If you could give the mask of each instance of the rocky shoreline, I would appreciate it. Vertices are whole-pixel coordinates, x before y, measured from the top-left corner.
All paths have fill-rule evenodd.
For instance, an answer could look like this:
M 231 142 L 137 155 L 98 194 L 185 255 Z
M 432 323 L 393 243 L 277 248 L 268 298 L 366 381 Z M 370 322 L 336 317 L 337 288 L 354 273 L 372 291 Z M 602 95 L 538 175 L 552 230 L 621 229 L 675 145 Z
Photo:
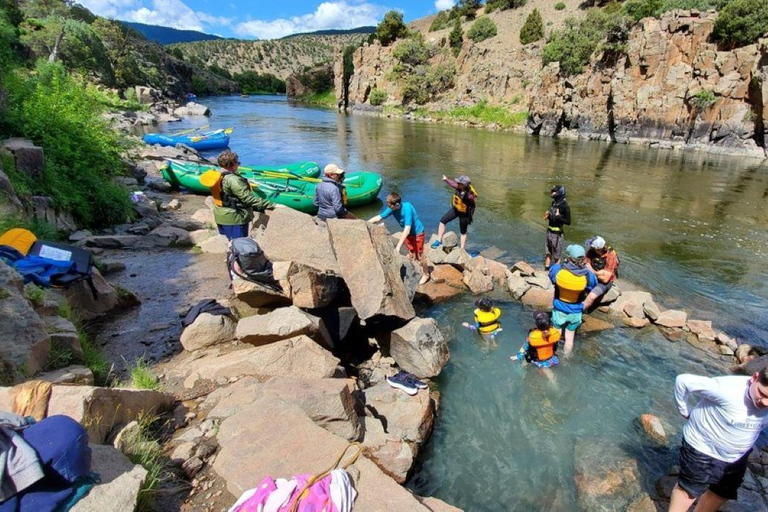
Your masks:
M 545 273 L 524 262 L 502 263 L 504 252 L 494 247 L 473 258 L 458 248 L 456 233 L 447 233 L 442 248 L 428 250 L 434 280 L 418 287 L 419 271 L 404 255 L 394 254 L 394 235 L 362 221 L 331 221 L 326 225 L 305 214 L 283 208 L 258 217 L 253 235 L 273 262 L 281 292 L 236 279 L 230 292 L 223 260 L 227 242 L 215 232 L 210 203 L 175 192 L 159 177 L 158 166 L 165 158 L 200 159 L 192 150 L 154 147 L 134 150 L 134 177 L 122 179 L 129 191 L 142 191 L 148 200 L 134 204 L 138 220 L 98 232 L 74 231 L 69 241 L 94 253 L 104 274 L 123 283 L 146 271 L 140 294 L 111 284 L 96 270 L 97 301 L 83 285 L 63 294 L 52 292 L 38 305 L 26 298 L 17 274 L 0 262 L 0 286 L 14 322 L 3 322 L 2 339 L 14 341 L 11 365 L 23 369 L 7 385 L 33 377 L 54 382 L 47 414 L 67 414 L 85 425 L 96 451 L 97 468 L 114 465 L 116 477 L 98 487 L 80 510 L 95 510 L 121 488 L 113 508 L 132 511 L 148 472 L 120 456 L 124 441 L 147 415 L 164 419 L 163 457 L 174 475 L 169 508 L 188 510 L 224 510 L 264 475 L 282 476 L 324 470 L 351 441 L 361 442 L 366 454 L 350 471 L 359 493 L 359 510 L 458 510 L 437 499 L 420 497 L 403 488 L 438 418 L 440 394 L 434 383 L 412 397 L 390 387 L 384 380 L 402 368 L 428 381 L 438 375 L 450 356 L 448 343 L 434 319 L 418 317 L 418 311 L 461 294 L 504 293 L 532 308 L 550 308 L 554 291 Z M 621 281 L 593 315 L 585 316 L 584 331 L 618 328 L 659 328 L 671 342 L 685 341 L 721 363 L 739 365 L 734 369 L 748 373 L 768 360 L 759 348 L 740 343 L 707 322 L 692 319 L 683 311 L 662 309 L 650 294 Z M 73 319 L 101 321 L 99 339 L 110 354 L 134 357 L 132 345 L 162 345 L 149 360 L 160 380 L 160 391 L 96 386 L 93 372 L 80 364 L 41 374 L 54 350 L 68 349 L 81 362 L 80 334 Z M 581 504 L 619 499 L 624 487 L 637 479 L 631 462 L 622 459 L 620 472 L 581 465 L 574 476 Z M 744 503 L 765 507 L 768 455 L 755 451 Z M 202 314 L 182 332 L 177 318 L 202 298 L 212 298 L 232 310 L 229 315 Z M 631 496 L 633 510 L 648 510 L 667 499 L 670 477 L 663 477 L 655 495 Z M 141 302 L 143 309 L 165 307 L 151 324 L 124 328 L 136 319 L 127 315 Z M 637 419 L 654 440 L 666 439 L 663 426 L 651 414 Z M 12 410 L 14 389 L 0 387 L 0 408 Z M 160 255 L 183 259 L 183 271 L 175 276 Z M 188 268 L 203 264 L 206 270 L 187 283 Z M 149 271 L 152 258 L 159 258 L 160 272 Z M 72 318 L 58 316 L 71 308 Z

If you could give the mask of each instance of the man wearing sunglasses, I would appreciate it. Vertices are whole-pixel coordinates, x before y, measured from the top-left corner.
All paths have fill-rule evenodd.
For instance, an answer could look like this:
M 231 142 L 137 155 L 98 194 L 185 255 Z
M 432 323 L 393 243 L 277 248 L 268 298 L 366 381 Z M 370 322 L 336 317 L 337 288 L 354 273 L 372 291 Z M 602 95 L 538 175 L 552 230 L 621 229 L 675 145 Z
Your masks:
M 684 512 L 698 499 L 695 512 L 714 512 L 728 500 L 737 498 L 737 492 L 745 475 L 749 455 L 761 431 L 768 426 L 768 368 L 764 368 L 750 377 L 736 376 L 725 376 L 711 378 L 688 374 L 678 375 L 675 384 L 675 397 L 679 412 L 688 420 L 683 431 L 683 440 L 680 452 L 680 473 L 677 484 L 673 490 L 669 510 L 673 512 Z M 694 393 L 701 398 L 689 411 L 688 399 Z

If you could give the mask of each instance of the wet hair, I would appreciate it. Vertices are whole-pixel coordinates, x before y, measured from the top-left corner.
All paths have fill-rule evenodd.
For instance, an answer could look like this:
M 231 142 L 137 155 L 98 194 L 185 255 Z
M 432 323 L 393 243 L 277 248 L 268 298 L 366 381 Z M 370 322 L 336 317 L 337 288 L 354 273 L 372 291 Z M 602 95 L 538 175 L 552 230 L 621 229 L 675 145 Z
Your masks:
M 758 381 L 760 385 L 764 386 L 768 386 L 768 366 L 764 366 L 758 373 Z
M 391 193 L 387 196 L 386 201 L 387 205 L 392 206 L 396 205 L 401 204 L 402 200 L 401 196 L 394 192 L 392 193 Z
M 239 162 L 239 159 L 237 154 L 229 150 L 224 150 L 218 157 L 218 166 L 227 169 L 234 167 L 236 167 Z
M 486 297 L 482 297 L 475 302 L 476 308 L 477 306 L 480 310 L 488 312 L 493 310 L 493 303 L 490 299 Z
M 551 320 L 549 314 L 543 311 L 535 311 L 533 314 L 534 321 L 537 329 L 541 331 L 543 339 L 548 340 L 550 333 L 550 328 L 552 327 Z

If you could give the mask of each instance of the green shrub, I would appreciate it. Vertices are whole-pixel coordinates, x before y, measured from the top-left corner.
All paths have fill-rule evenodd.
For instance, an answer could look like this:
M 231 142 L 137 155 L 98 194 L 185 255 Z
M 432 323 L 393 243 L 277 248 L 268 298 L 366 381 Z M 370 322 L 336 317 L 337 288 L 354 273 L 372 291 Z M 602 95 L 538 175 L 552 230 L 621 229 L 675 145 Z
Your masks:
M 458 4 L 453 8 L 457 13 L 457 18 L 463 16 L 467 20 L 471 20 L 475 18 L 477 10 L 482 6 L 481 0 L 459 0 Z
M 723 3 L 723 0 L 629 0 L 621 7 L 625 13 L 636 21 L 646 17 L 654 17 L 658 18 L 665 13 L 677 9 L 694 9 L 704 11 L 717 8 Z
M 393 10 L 386 13 L 383 19 L 377 27 L 376 32 L 376 36 L 383 46 L 388 46 L 398 39 L 406 36 L 408 31 L 406 26 L 403 21 L 402 13 Z
M 42 306 L 45 300 L 46 294 L 44 289 L 39 287 L 32 283 L 28 283 L 24 288 L 24 294 L 25 298 L 35 306 Z
M 440 11 L 435 17 L 432 22 L 429 28 L 430 32 L 438 31 L 449 27 L 451 19 L 447 11 Z
M 535 9 L 530 13 L 520 31 L 520 35 L 519 35 L 521 44 L 526 45 L 541 40 L 544 36 L 544 28 L 542 16 L 537 8 L 533 8 Z
M 276 76 L 268 73 L 260 74 L 254 71 L 250 70 L 234 75 L 234 80 L 241 86 L 241 91 L 245 94 L 284 94 L 286 91 L 286 83 Z
M 714 105 L 716 101 L 715 93 L 712 90 L 704 89 L 689 97 L 688 102 L 696 113 L 700 113 Z
M 527 0 L 488 0 L 486 3 L 486 8 L 485 12 L 490 13 L 496 10 L 500 11 L 517 8 L 521 7 L 525 5 Z
M 447 111 L 434 111 L 427 113 L 432 117 L 439 119 L 450 119 L 462 121 L 469 121 L 488 125 L 495 124 L 505 128 L 523 125 L 527 120 L 528 116 L 528 112 L 524 111 L 518 112 L 513 112 L 503 106 L 489 106 L 486 101 L 481 101 L 475 105 L 470 107 L 456 107 Z
M 412 66 L 416 66 L 427 63 L 435 54 L 435 50 L 433 46 L 425 44 L 420 37 L 410 37 L 399 42 L 393 50 L 393 55 L 400 63 Z
M 477 19 L 470 28 L 467 33 L 468 38 L 469 38 L 475 42 L 480 42 L 495 36 L 497 35 L 497 28 L 495 23 L 487 16 L 484 16 Z
M 387 93 L 379 89 L 375 88 L 371 92 L 369 96 L 369 101 L 372 106 L 380 106 L 386 101 L 388 97 Z
M 560 11 L 565 9 L 566 8 L 566 4 L 563 2 L 559 2 L 555 4 L 555 10 Z
M 101 227 L 125 222 L 132 209 L 126 190 L 112 183 L 111 177 L 120 174 L 123 169 L 119 155 L 121 148 L 120 139 L 101 117 L 103 106 L 82 80 L 69 77 L 60 63 L 50 64 L 42 62 L 33 74 L 20 70 L 7 74 L 2 82 L 8 98 L 7 106 L 0 119 L 0 131 L 1 135 L 28 137 L 43 147 L 46 155 L 46 166 L 40 179 L 33 180 L 21 175 L 9 176 L 17 189 L 51 197 L 55 207 L 71 212 L 80 224 L 90 227 Z
M 136 389 L 160 390 L 160 382 L 158 377 L 153 373 L 144 359 L 138 359 L 130 369 L 130 380 L 129 387 Z
M 722 9 L 715 22 L 714 37 L 730 48 L 740 47 L 754 43 L 768 32 L 768 2 L 764 0 L 733 0 Z
M 431 66 L 420 66 L 408 73 L 402 75 L 398 81 L 402 85 L 403 97 L 403 104 L 407 104 L 412 102 L 418 104 L 424 104 L 430 101 L 439 94 L 453 87 L 456 72 L 455 67 L 451 64 L 439 64 Z
M 459 19 L 457 19 L 454 24 L 453 28 L 449 35 L 449 45 L 452 49 L 454 56 L 458 56 L 461 50 L 461 47 L 463 43 L 463 31 L 461 27 L 461 23 Z
M 582 21 L 571 18 L 566 19 L 564 29 L 553 32 L 543 50 L 542 59 L 544 65 L 554 62 L 560 62 L 561 72 L 567 76 L 580 73 L 589 61 L 593 53 L 603 51 L 614 54 L 623 51 L 625 45 L 628 38 L 630 24 L 628 18 L 618 12 L 608 13 L 593 7 Z

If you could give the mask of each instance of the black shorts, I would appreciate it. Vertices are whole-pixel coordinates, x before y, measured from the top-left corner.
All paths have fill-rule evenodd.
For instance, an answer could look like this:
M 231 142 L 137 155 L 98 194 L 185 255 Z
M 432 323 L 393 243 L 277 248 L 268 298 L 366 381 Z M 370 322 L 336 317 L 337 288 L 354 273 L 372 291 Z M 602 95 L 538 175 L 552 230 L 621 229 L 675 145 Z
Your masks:
M 732 500 L 737 499 L 737 492 L 742 483 L 747 468 L 749 452 L 737 461 L 730 463 L 713 458 L 694 449 L 683 439 L 680 451 L 680 474 L 678 480 L 678 485 L 693 497 L 698 497 L 708 490 L 725 499 Z
M 470 216 L 466 213 L 461 213 L 455 208 L 453 207 L 441 218 L 440 223 L 445 224 L 449 223 L 457 218 L 459 219 L 460 227 L 460 232 L 462 235 L 467 233 L 470 222 Z

